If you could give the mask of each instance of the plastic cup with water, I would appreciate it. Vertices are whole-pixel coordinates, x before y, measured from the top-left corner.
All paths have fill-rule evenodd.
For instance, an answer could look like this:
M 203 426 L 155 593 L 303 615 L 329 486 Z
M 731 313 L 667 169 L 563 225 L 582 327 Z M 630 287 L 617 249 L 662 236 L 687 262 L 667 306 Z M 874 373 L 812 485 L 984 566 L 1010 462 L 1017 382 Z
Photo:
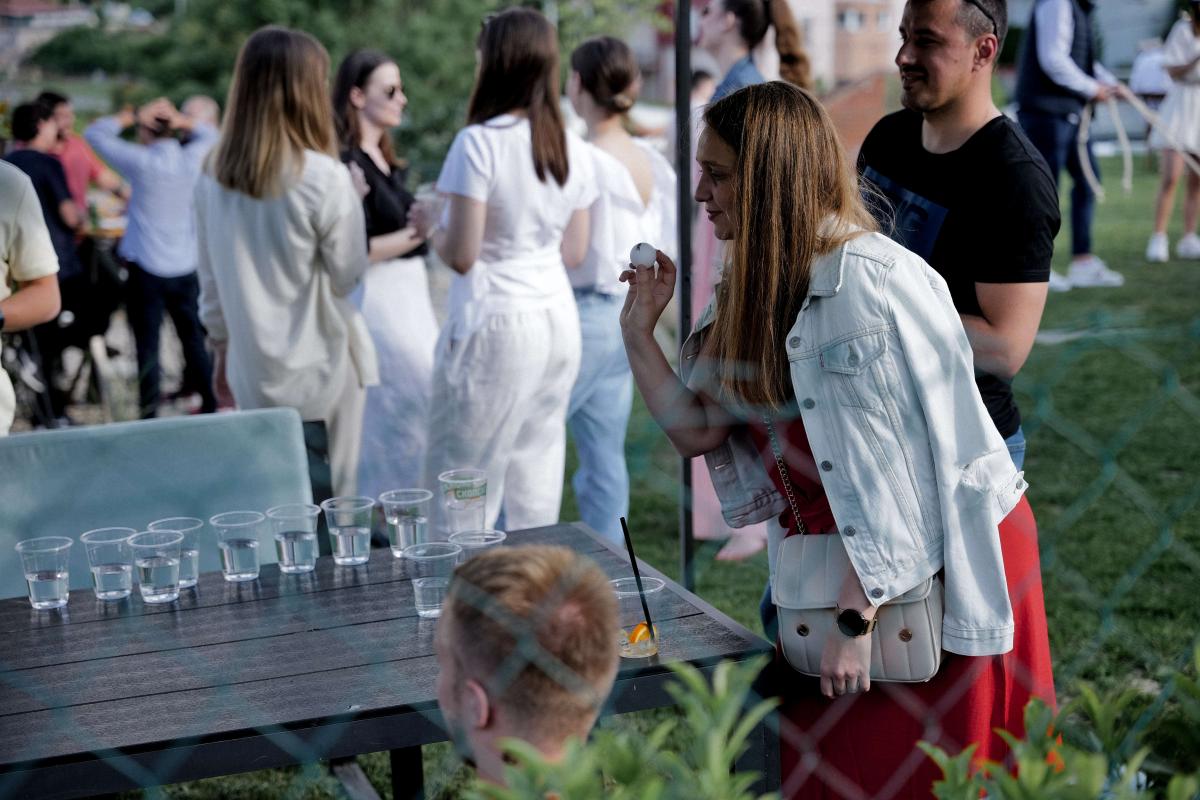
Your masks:
M 21 558 L 28 589 L 29 600 L 33 608 L 40 610 L 60 608 L 67 604 L 69 593 L 69 556 L 73 540 L 66 537 L 40 537 L 19 542 L 14 546 Z
M 260 568 L 258 552 L 260 536 L 265 520 L 264 514 L 252 511 L 231 511 L 210 517 L 209 524 L 214 528 L 220 553 L 223 574 L 226 581 L 237 582 L 253 580 L 258 577 Z
M 394 557 L 401 558 L 406 547 L 426 542 L 428 538 L 429 514 L 433 493 L 425 489 L 400 489 L 382 493 L 379 498 L 384 513 L 391 550 Z
M 440 617 L 444 600 L 447 593 L 453 571 L 462 553 L 462 547 L 448 542 L 428 542 L 409 546 L 404 550 L 403 557 L 412 564 L 415 572 L 413 583 L 416 610 L 420 618 L 435 618 Z
M 444 529 L 447 534 L 471 530 L 480 530 L 486 528 L 486 510 L 487 476 L 485 471 L 471 468 L 447 470 L 438 476 L 443 512 Z
M 132 593 L 133 553 L 128 540 L 137 532 L 134 528 L 118 527 L 109 527 L 91 530 L 82 534 L 80 540 L 86 548 L 96 598 L 103 601 L 117 601 L 128 597 Z
M 199 538 L 205 522 L 201 519 L 190 517 L 171 517 L 153 521 L 147 526 L 147 530 L 157 531 L 162 530 L 172 530 L 183 534 L 184 538 L 181 546 L 179 587 L 186 588 L 194 586 L 198 583 L 199 569 Z
M 143 602 L 153 604 L 169 603 L 178 600 L 181 546 L 184 538 L 182 533 L 170 530 L 138 532 L 128 539 L 129 545 L 133 552 L 134 564 L 140 591 Z
M 468 559 L 490 548 L 500 546 L 506 540 L 506 533 L 498 530 L 472 530 L 470 531 L 462 531 L 451 534 L 448 539 L 449 543 L 456 544 L 462 548 L 459 563 L 464 562 Z
M 361 496 L 346 496 L 328 499 L 321 503 L 321 507 L 325 512 L 335 563 L 342 566 L 352 566 L 364 564 L 369 560 L 372 516 L 375 502 L 372 498 Z
M 665 583 L 662 579 L 642 575 L 642 585 L 654 627 L 653 636 L 646 624 L 645 615 L 636 581 L 633 577 L 615 579 L 610 581 L 618 600 L 619 628 L 617 634 L 621 658 L 644 658 L 658 654 L 662 640 L 662 625 L 665 594 Z
M 312 504 L 297 503 L 277 506 L 268 510 L 266 514 L 270 522 L 275 543 L 278 564 L 281 571 L 288 574 L 298 574 L 314 571 L 317 562 L 318 554 L 317 530 L 320 507 Z

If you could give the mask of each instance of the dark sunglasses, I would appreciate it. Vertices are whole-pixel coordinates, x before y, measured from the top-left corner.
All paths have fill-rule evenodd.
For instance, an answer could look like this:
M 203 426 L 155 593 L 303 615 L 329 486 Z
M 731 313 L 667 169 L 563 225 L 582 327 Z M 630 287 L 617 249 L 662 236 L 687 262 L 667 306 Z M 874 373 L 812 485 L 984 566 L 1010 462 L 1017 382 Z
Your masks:
M 963 0 L 963 2 L 967 3 L 977 8 L 989 21 L 992 25 L 994 34 L 998 37 L 998 26 L 992 13 L 989 12 L 979 0 Z

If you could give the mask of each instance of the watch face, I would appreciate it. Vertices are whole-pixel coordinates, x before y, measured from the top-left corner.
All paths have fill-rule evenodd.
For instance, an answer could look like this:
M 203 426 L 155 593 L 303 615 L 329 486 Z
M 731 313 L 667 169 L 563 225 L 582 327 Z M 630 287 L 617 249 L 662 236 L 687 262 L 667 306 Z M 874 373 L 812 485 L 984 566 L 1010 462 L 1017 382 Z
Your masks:
M 849 637 L 855 637 L 862 636 L 866 631 L 868 623 L 864 616 L 859 612 L 853 609 L 846 609 L 841 611 L 837 618 L 837 623 L 840 630 L 843 634 Z

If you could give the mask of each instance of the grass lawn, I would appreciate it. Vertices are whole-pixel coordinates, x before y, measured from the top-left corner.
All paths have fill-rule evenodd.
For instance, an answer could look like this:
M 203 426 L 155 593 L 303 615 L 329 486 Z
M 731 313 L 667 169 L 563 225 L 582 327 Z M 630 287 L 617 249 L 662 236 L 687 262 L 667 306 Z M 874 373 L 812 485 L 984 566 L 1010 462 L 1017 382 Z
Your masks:
M 1149 228 L 1157 180 L 1140 157 L 1132 196 L 1122 195 L 1117 162 L 1104 163 L 1109 200 L 1098 208 L 1095 251 L 1127 277 L 1120 289 L 1083 289 L 1051 296 L 1041 329 L 1051 336 L 1036 346 L 1016 385 L 1029 441 L 1026 473 L 1040 529 L 1047 610 L 1061 700 L 1070 695 L 1073 680 L 1088 679 L 1105 688 L 1132 684 L 1157 694 L 1162 674 L 1188 657 L 1200 627 L 1200 610 L 1195 601 L 1200 571 L 1200 435 L 1200 262 L 1146 265 L 1142 256 Z M 639 402 L 631 422 L 628 445 L 633 491 L 630 521 L 642 557 L 678 577 L 678 459 Z M 737 564 L 714 562 L 715 545 L 700 549 L 696 570 L 699 595 L 757 631 L 757 604 L 767 572 L 765 555 Z M 170 796 L 195 798 L 283 796 L 308 798 L 337 796 L 336 786 L 321 769 L 267 771 L 168 787 Z M 426 747 L 426 771 L 434 796 L 454 797 L 464 778 L 447 746 Z M 362 758 L 366 771 L 384 796 L 389 796 L 387 756 L 377 754 Z M 1069 231 L 1063 230 L 1055 268 L 1065 269 Z M 609 724 L 647 726 L 654 716 L 632 715 Z M 562 518 L 577 518 L 568 483 Z M 1179 237 L 1178 222 L 1171 228 L 1172 242 Z

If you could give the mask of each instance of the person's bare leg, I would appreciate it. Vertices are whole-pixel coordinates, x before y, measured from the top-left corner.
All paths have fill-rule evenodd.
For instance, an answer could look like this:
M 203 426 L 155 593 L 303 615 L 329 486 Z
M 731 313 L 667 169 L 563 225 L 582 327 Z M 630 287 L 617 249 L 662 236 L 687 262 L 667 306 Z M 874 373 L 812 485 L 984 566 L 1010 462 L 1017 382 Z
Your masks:
M 1198 223 L 1200 219 L 1200 175 L 1189 169 L 1188 174 L 1184 210 L 1184 234 L 1196 234 Z
M 1174 205 L 1176 189 L 1183 165 L 1182 159 L 1176 151 L 1167 149 L 1162 152 L 1162 175 L 1156 203 L 1154 233 L 1159 234 L 1166 233 L 1171 213 Z

